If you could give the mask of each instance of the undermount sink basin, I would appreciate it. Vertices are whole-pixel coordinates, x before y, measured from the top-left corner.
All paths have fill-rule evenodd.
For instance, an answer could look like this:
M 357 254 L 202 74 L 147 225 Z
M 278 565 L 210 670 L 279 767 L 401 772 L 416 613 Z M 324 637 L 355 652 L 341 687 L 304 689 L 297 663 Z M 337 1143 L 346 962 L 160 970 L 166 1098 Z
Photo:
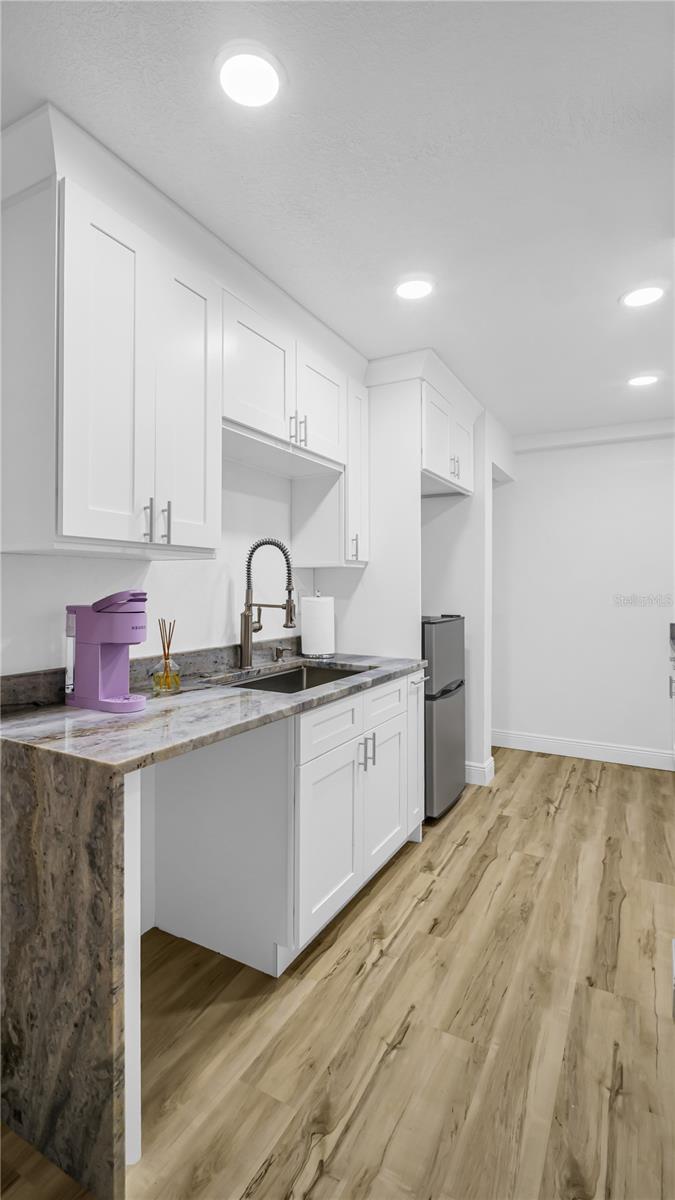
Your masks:
M 294 693 L 304 691 L 332 682 L 344 679 L 363 672 L 359 670 L 309 665 L 265 677 L 241 682 L 233 686 L 244 688 L 267 691 L 277 693 Z

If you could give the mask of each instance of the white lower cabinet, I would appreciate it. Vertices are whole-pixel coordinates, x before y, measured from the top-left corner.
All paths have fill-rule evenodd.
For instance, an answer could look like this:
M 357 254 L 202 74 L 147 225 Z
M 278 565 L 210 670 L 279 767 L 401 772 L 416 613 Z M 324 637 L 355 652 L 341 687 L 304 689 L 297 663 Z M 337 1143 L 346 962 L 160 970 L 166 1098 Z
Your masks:
M 364 864 L 365 878 L 369 877 L 381 867 L 405 839 L 408 831 L 406 821 L 407 790 L 406 757 L 407 719 L 404 714 L 379 726 L 365 737 L 367 764 L 363 774 L 364 844 Z
M 403 677 L 405 709 L 380 723 L 365 724 L 364 696 L 386 695 L 392 684 L 383 685 L 287 719 L 274 722 L 147 768 L 143 773 L 144 804 L 154 807 L 154 854 L 145 860 L 144 895 L 149 916 L 146 922 L 278 977 L 303 949 L 397 851 L 421 822 L 419 711 Z M 408 753 L 414 756 L 418 770 L 408 771 Z
M 296 813 L 298 844 L 298 941 L 302 946 L 340 909 L 359 888 L 363 875 L 363 810 L 360 787 L 364 749 L 363 739 L 348 742 L 297 769 Z
M 322 753 L 296 768 L 296 871 L 297 945 L 302 947 L 348 902 L 371 876 L 379 870 L 407 838 L 411 830 L 408 785 L 408 716 L 406 698 L 403 711 L 382 723 L 369 726 L 365 720 L 363 732 L 326 753 Z M 352 727 L 353 711 L 340 701 L 335 722 L 330 724 L 330 705 L 300 717 L 295 742 L 299 756 L 314 754 L 320 724 L 330 725 L 329 736 L 338 736 L 338 728 Z M 422 810 L 416 774 L 413 783 L 416 795 L 410 802 L 415 812 Z M 375 698 L 379 692 L 388 693 L 391 684 L 364 694 Z M 406 679 L 402 679 L 403 694 L 407 698 Z M 421 814 L 413 824 L 418 827 L 422 819 Z
M 408 678 L 407 735 L 407 775 L 408 779 L 407 824 L 409 833 L 416 829 L 424 819 L 424 718 L 425 714 L 424 675 L 422 671 Z

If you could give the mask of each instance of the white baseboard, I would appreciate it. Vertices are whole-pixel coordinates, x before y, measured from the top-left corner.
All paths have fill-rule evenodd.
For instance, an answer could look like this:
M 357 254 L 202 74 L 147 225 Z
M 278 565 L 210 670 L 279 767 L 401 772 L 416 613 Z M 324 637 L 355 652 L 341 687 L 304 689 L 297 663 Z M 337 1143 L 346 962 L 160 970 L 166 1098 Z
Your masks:
M 672 771 L 675 771 L 675 755 L 671 752 L 639 747 L 584 741 L 519 732 L 499 730 L 494 730 L 492 736 L 493 745 L 497 746 L 614 763 Z
M 477 762 L 465 761 L 466 783 L 487 786 L 494 780 L 495 770 L 494 758 L 491 757 L 483 762 Z

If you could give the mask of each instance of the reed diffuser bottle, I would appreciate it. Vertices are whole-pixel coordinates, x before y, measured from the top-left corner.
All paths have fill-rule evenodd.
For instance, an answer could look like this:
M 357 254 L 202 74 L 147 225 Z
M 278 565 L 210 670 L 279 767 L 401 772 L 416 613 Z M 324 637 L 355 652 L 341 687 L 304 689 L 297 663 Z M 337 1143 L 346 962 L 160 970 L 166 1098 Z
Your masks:
M 152 672 L 153 684 L 153 694 L 156 696 L 179 693 L 181 686 L 180 672 L 178 666 L 170 655 L 171 644 L 175 627 L 175 620 L 168 623 L 162 617 L 159 621 L 159 626 L 163 652 L 161 660 L 157 663 Z

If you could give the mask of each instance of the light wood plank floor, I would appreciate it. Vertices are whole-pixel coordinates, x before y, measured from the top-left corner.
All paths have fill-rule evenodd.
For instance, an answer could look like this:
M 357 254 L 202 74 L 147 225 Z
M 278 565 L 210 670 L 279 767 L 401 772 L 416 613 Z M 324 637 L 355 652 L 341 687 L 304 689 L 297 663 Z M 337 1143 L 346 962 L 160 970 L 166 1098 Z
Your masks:
M 128 1200 L 557 1200 L 675 1200 L 675 1028 L 671 1016 L 671 939 L 675 934 L 675 788 L 669 773 L 499 749 L 495 782 L 490 788 L 468 788 L 458 807 L 427 831 L 422 846 L 409 844 L 278 982 L 155 929 L 143 943 L 143 1053 L 144 1157 L 128 1174 Z M 84 1193 L 9 1133 L 4 1142 L 6 1200 L 84 1200 Z

